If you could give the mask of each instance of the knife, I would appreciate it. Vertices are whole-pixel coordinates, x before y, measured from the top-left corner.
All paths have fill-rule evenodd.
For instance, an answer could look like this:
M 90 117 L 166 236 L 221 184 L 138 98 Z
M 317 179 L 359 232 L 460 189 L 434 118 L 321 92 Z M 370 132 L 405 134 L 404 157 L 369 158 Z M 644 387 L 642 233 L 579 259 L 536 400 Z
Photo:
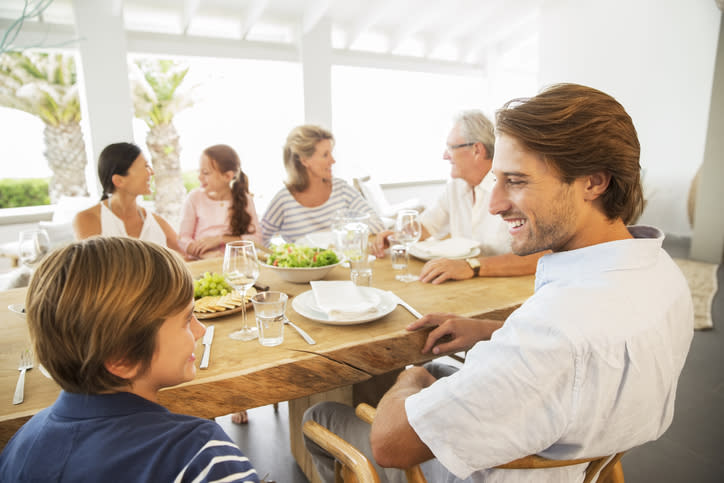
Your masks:
M 204 350 L 201 361 L 200 365 L 200 369 L 204 369 L 208 368 L 209 359 L 210 353 L 210 349 L 214 334 L 215 325 L 209 325 L 206 329 L 202 342 L 204 346 Z
M 414 316 L 418 318 L 422 318 L 422 314 L 421 314 L 411 306 L 400 298 L 400 297 L 391 291 L 387 291 L 387 293 L 395 299 L 397 303 L 403 307 Z

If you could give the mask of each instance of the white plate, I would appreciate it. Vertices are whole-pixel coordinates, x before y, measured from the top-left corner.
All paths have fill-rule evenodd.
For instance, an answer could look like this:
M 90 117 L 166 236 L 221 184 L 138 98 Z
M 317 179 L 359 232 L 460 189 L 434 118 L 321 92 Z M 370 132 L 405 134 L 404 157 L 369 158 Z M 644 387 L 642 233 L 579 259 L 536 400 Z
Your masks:
M 359 287 L 367 297 L 373 300 L 377 297 L 380 301 L 375 312 L 363 314 L 358 319 L 341 321 L 335 320 L 330 320 L 327 314 L 317 306 L 312 290 L 307 291 L 293 298 L 292 302 L 292 306 L 296 312 L 305 317 L 316 321 L 332 325 L 353 325 L 372 321 L 384 317 L 395 309 L 397 302 L 389 293 L 372 287 Z
M 449 257 L 433 256 L 426 253 L 420 251 L 416 249 L 415 245 L 411 245 L 409 248 L 409 253 L 416 258 L 426 261 L 440 258 L 457 259 L 463 259 L 478 256 L 481 252 L 480 247 L 475 247 L 466 254 L 459 256 L 453 257 Z
M 10 304 L 7 308 L 13 312 L 14 312 L 23 316 L 27 315 L 26 314 L 24 310 L 24 305 L 22 304 Z

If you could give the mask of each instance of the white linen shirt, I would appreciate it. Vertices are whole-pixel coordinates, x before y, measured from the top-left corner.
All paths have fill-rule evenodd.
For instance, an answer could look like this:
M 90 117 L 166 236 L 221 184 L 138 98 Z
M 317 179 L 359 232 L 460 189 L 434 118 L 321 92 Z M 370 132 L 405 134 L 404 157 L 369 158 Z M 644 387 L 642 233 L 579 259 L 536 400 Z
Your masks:
M 491 193 L 494 185 L 494 179 L 490 171 L 478 185 L 472 188 L 463 179 L 452 179 L 447 183 L 444 191 L 433 206 L 425 210 L 420 216 L 420 221 L 433 237 L 440 239 L 449 234 L 453 237 L 460 237 L 480 241 L 481 255 L 490 256 L 505 254 L 511 252 L 507 223 L 500 216 L 490 214 L 489 209 Z
M 664 236 L 656 227 L 630 227 L 630 232 L 637 237 L 544 256 L 538 262 L 534 295 L 515 311 L 489 341 L 478 342 L 467 354 L 463 369 L 408 398 L 405 405 L 409 423 L 442 465 L 458 477 L 477 482 L 553 482 L 582 481 L 585 465 L 548 470 L 496 470 L 491 467 L 534 453 L 554 460 L 599 456 L 616 453 L 660 437 L 672 421 L 677 382 L 693 336 L 693 309 L 689 288 L 681 272 L 661 246 Z

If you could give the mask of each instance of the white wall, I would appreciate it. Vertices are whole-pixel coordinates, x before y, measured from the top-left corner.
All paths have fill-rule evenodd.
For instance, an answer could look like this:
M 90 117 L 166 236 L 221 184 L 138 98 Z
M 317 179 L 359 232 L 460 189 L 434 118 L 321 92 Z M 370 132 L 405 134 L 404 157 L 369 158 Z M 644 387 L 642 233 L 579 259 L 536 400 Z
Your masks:
M 589 85 L 609 93 L 622 103 L 632 117 L 641 141 L 641 164 L 646 170 L 645 187 L 651 195 L 643 215 L 639 222 L 658 226 L 666 233 L 688 236 L 692 233 L 685 210 L 690 183 L 703 158 L 718 36 L 721 14 L 713 0 L 558 0 L 547 0 L 542 8 L 540 37 L 539 80 L 541 86 L 559 82 L 574 82 Z

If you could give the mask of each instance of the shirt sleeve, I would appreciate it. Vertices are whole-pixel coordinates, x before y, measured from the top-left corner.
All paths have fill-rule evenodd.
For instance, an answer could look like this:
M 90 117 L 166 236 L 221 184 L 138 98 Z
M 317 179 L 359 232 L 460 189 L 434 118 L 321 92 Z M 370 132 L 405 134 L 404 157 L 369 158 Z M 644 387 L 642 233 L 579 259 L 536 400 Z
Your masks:
M 450 232 L 450 207 L 451 183 L 448 182 L 443 192 L 438 198 L 434 205 L 424 210 L 420 217 L 420 222 L 431 235 L 436 238 L 442 238 Z
M 442 378 L 420 392 L 407 398 L 405 405 L 408 420 L 418 435 L 443 465 L 459 478 L 464 479 L 474 472 L 486 469 L 544 450 L 558 440 L 563 433 L 572 414 L 575 373 L 574 352 L 565 338 L 547 328 L 536 330 L 514 328 L 509 318 L 504 327 L 496 332 L 490 341 L 479 342 L 466 355 L 466 362 L 461 370 L 450 376 Z
M 272 237 L 281 231 L 282 225 L 284 220 L 283 199 L 283 192 L 278 192 L 271 201 L 261 221 L 262 235 L 263 245 L 268 246 Z
M 250 482 L 259 483 L 258 474 L 247 457 L 241 451 L 229 438 L 219 426 L 213 423 L 216 427 L 211 430 L 211 435 L 207 442 L 203 445 L 178 475 L 174 482 L 206 482 L 221 481 Z
M 186 252 L 188 246 L 193 240 L 198 218 L 195 206 L 193 200 L 195 191 L 191 191 L 187 196 L 184 202 L 178 238 L 179 244 L 183 251 Z

